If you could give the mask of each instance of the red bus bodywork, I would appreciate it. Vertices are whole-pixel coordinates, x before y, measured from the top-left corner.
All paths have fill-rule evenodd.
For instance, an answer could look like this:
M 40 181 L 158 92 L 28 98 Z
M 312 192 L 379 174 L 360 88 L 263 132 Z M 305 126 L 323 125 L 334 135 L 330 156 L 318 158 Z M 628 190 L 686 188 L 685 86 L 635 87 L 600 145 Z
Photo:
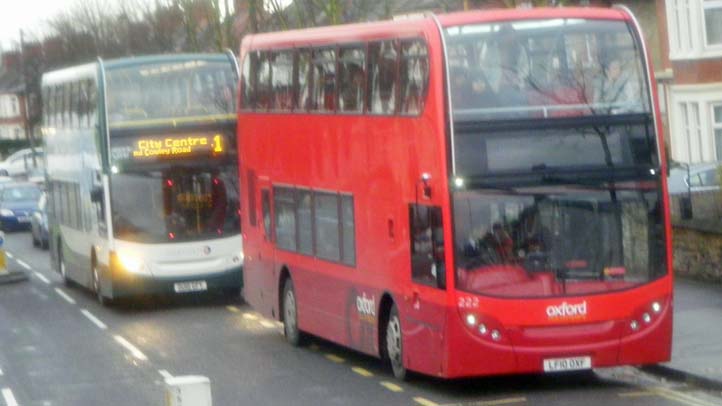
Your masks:
M 252 50 L 282 49 L 364 42 L 396 38 L 423 38 L 428 46 L 429 70 L 428 91 L 424 109 L 417 117 L 244 111 L 241 107 L 238 123 L 244 254 L 244 298 L 259 312 L 281 320 L 280 303 L 284 278 L 291 277 L 296 288 L 299 329 L 371 355 L 380 356 L 381 335 L 391 302 L 397 306 L 403 330 L 404 365 L 407 369 L 444 378 L 543 371 L 543 359 L 591 355 L 593 367 L 665 362 L 670 359 L 672 328 L 672 285 L 669 212 L 666 183 L 662 181 L 667 275 L 634 289 L 584 296 L 523 299 L 496 298 L 455 290 L 454 272 L 447 271 L 445 290 L 411 281 L 408 203 L 419 202 L 442 207 L 446 262 L 452 265 L 454 249 L 450 189 L 449 118 L 441 27 L 470 23 L 512 20 L 570 18 L 634 21 L 624 9 L 558 8 L 552 9 L 478 11 L 423 18 L 246 36 L 241 47 L 241 60 Z M 261 195 L 264 188 L 270 194 L 275 184 L 352 194 L 354 202 L 356 265 L 350 266 L 276 248 L 272 236 L 264 233 Z M 585 303 L 585 317 L 550 321 L 547 308 L 564 304 Z M 470 312 L 501 333 L 499 341 L 480 336 L 465 325 L 464 319 Z M 636 331 L 629 328 L 655 301 L 663 305 L 652 321 Z M 655 87 L 652 85 L 658 145 L 663 145 Z M 421 175 L 426 175 L 429 194 L 419 194 Z M 253 226 L 248 219 L 254 209 L 258 222 Z M 650 60 L 644 72 L 651 76 Z M 664 171 L 663 148 L 659 151 Z

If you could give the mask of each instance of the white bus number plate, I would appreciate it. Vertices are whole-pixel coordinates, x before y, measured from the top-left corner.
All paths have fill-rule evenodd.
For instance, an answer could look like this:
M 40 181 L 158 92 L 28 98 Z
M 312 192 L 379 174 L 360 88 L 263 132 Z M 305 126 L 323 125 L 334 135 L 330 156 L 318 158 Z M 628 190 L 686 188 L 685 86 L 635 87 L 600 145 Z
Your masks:
M 592 369 L 591 361 L 591 357 L 587 356 L 581 357 L 562 358 L 550 359 L 544 359 L 544 372 L 550 372 L 570 371 Z
M 180 282 L 174 284 L 174 289 L 176 293 L 182 293 L 203 291 L 207 291 L 207 285 L 206 281 L 192 281 L 188 282 Z

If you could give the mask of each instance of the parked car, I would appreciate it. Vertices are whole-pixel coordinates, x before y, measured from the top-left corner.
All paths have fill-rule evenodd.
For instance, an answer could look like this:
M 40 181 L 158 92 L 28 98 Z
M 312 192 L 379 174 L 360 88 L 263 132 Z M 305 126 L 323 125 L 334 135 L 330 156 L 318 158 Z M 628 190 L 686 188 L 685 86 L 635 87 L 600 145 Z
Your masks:
M 27 229 L 31 226 L 30 219 L 32 214 L 38 207 L 38 202 L 41 192 L 37 185 L 30 183 L 5 183 L 0 185 L 0 229 L 5 231 L 21 229 Z
M 20 177 L 25 176 L 33 169 L 33 152 L 31 148 L 26 148 L 15 152 L 9 156 L 2 162 L 0 162 L 0 176 Z M 35 148 L 35 168 L 42 168 L 44 164 L 43 152 L 42 148 Z
M 720 190 L 719 168 L 722 164 L 722 162 L 712 162 L 708 163 L 691 164 L 688 171 L 687 165 L 678 165 L 670 169 L 670 175 L 668 179 L 668 187 L 670 195 L 684 194 L 690 192 L 696 192 L 716 190 Z
M 38 201 L 38 208 L 32 213 L 30 223 L 31 221 L 31 233 L 33 246 L 48 249 L 49 245 L 49 234 L 47 216 L 47 194 L 43 191 Z

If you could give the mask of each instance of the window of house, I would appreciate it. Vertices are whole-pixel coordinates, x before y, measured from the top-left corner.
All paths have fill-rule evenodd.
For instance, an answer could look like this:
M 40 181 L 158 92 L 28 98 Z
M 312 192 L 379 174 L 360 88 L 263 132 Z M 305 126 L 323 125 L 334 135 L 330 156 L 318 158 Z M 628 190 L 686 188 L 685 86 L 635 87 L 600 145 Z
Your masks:
M 429 73 L 428 54 L 426 46 L 424 42 L 420 40 L 401 41 L 400 80 L 400 103 L 399 112 L 412 115 L 419 114 L 423 109 L 427 88 Z
M 704 0 L 703 5 L 706 46 L 722 46 L 722 0 Z
M 368 111 L 374 114 L 393 114 L 396 106 L 396 99 L 398 92 L 398 60 L 397 43 L 394 41 L 383 41 L 369 44 L 368 105 Z
M 714 135 L 716 150 L 716 161 L 722 161 L 722 104 L 717 105 L 713 105 L 713 127 Z

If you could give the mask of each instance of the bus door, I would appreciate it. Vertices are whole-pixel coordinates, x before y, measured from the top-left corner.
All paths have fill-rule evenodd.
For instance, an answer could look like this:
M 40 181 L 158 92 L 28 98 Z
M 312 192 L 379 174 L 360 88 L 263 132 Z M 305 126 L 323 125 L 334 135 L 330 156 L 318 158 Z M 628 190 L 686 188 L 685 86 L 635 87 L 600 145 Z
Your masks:
M 445 262 L 442 211 L 440 206 L 421 204 L 409 204 L 411 279 L 410 290 L 405 296 L 406 313 L 405 352 L 413 368 L 433 370 L 441 366 L 440 356 L 444 351 L 429 351 L 428 348 L 442 348 L 446 316 L 446 293 L 445 280 L 446 266 Z
M 254 307 L 266 315 L 271 315 L 273 311 L 277 293 L 274 272 L 275 251 L 273 228 L 273 200 L 271 182 L 267 179 L 259 177 L 249 182 L 257 183 L 257 190 L 251 190 L 251 193 L 255 193 L 256 201 L 255 208 L 248 208 L 256 210 L 256 228 L 250 232 L 260 233 L 262 238 L 258 238 L 259 244 L 250 248 L 252 252 L 246 252 L 246 256 L 251 255 L 251 266 L 244 266 L 244 273 L 248 272 L 247 278 L 249 286 L 259 287 L 257 292 L 243 292 L 249 299 Z M 252 218 L 251 224 L 255 223 Z

